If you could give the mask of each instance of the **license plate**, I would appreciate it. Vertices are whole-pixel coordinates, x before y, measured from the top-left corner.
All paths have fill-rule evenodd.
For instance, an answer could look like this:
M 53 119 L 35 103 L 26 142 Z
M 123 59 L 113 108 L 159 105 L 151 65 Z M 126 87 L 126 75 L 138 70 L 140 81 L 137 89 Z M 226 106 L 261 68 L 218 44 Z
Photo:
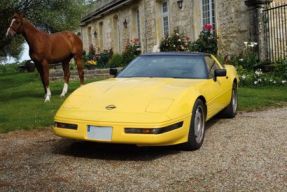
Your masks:
M 87 135 L 88 139 L 98 140 L 105 141 L 111 141 L 112 139 L 112 127 L 103 127 L 93 126 L 89 125 L 87 128 Z

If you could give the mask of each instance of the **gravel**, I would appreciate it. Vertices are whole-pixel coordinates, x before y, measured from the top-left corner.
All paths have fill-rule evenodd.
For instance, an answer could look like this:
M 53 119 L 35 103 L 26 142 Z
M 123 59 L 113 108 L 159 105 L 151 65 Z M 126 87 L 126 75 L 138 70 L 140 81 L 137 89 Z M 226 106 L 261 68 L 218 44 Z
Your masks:
M 190 191 L 287 191 L 287 108 L 281 108 L 258 112 L 240 113 L 233 119 L 214 119 L 209 122 L 204 143 L 201 149 L 197 151 L 182 151 L 177 147 L 156 147 L 140 148 L 135 146 L 119 145 L 108 145 L 75 141 L 59 138 L 53 135 L 50 129 L 11 132 L 7 134 L 0 134 L 0 191 Z

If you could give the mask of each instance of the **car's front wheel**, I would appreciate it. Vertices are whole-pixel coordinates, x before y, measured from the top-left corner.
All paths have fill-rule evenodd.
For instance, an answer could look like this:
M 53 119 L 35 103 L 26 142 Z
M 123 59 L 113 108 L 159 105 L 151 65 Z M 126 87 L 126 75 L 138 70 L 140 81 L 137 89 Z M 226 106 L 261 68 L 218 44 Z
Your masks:
M 205 107 L 202 101 L 203 100 L 197 99 L 195 103 L 193 108 L 191 121 L 190 124 L 188 139 L 188 142 L 184 144 L 184 148 L 188 150 L 195 150 L 200 148 L 203 142 L 205 133 L 205 124 L 206 126 L 205 117 Z

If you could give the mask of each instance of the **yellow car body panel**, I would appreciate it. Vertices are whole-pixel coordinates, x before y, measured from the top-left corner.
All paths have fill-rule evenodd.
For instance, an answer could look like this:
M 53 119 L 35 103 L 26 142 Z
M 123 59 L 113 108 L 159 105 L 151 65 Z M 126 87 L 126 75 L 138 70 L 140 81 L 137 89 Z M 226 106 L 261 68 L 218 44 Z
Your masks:
M 193 106 L 198 97 L 204 99 L 207 110 L 206 121 L 222 110 L 230 103 L 233 82 L 238 80 L 235 68 L 226 64 L 227 77 L 218 77 L 216 82 L 212 79 L 187 79 L 165 78 L 113 78 L 88 84 L 79 88 L 68 97 L 55 115 L 55 122 L 70 124 L 75 124 L 79 127 L 75 130 L 62 128 L 56 126 L 52 128 L 56 135 L 67 138 L 100 142 L 116 143 L 133 144 L 145 146 L 154 145 L 152 146 L 172 145 L 187 142 Z M 112 135 L 111 140 L 89 139 L 87 132 L 87 126 L 108 127 L 112 127 Z M 173 130 L 159 134 L 131 134 L 125 132 L 125 128 L 144 128 L 146 129 L 163 128 L 177 123 L 182 122 L 182 126 Z M 108 106 L 116 107 L 109 110 Z

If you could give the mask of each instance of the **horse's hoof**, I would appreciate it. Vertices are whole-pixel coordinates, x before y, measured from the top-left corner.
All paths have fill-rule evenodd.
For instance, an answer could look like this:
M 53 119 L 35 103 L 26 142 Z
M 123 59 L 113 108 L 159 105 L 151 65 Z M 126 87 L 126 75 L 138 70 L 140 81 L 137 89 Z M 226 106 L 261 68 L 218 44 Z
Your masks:
M 50 96 L 47 96 L 44 101 L 44 103 L 50 102 Z
M 60 96 L 61 98 L 65 97 L 65 94 L 61 94 Z

